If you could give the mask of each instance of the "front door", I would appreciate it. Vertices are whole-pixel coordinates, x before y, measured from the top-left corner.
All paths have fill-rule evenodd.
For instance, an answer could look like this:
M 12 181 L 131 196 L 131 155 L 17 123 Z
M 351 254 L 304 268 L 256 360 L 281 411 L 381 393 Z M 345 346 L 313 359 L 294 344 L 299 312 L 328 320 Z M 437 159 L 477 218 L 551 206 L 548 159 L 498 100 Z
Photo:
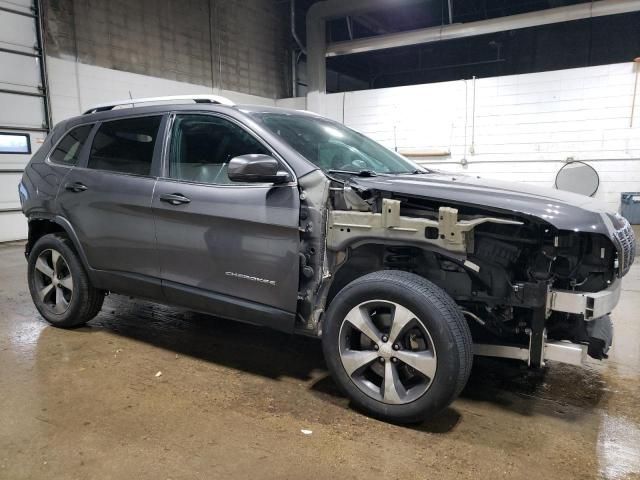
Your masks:
M 155 228 L 151 203 L 159 166 L 161 149 L 157 141 L 163 116 L 145 116 L 102 122 L 95 133 L 87 158 L 69 172 L 64 181 L 57 199 L 60 215 L 67 219 L 74 229 L 84 251 L 89 265 L 95 272 L 100 287 L 148 298 L 161 298 L 160 271 L 155 242 Z
M 153 199 L 155 213 L 158 251 L 161 263 L 161 275 L 166 296 L 172 302 L 231 318 L 287 330 L 292 328 L 297 299 L 299 260 L 299 196 L 295 183 L 279 185 L 267 184 L 240 184 L 229 181 L 227 170 L 229 160 L 242 154 L 272 154 L 266 146 L 243 127 L 225 117 L 203 114 L 178 114 L 173 122 L 164 178 L 159 179 Z

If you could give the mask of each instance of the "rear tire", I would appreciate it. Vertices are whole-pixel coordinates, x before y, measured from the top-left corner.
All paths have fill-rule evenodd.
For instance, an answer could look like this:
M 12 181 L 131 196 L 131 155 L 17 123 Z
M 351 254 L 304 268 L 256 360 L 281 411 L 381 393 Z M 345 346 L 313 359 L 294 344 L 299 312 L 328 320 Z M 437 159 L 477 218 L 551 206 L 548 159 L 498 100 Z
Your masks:
M 69 239 L 62 234 L 56 233 L 46 235 L 39 239 L 30 251 L 28 261 L 28 279 L 29 289 L 34 303 L 38 311 L 48 322 L 57 327 L 66 328 L 72 328 L 82 326 L 98 314 L 102 306 L 105 293 L 93 287 L 83 266 Z
M 352 282 L 339 292 L 332 302 L 326 314 L 322 336 L 325 359 L 335 381 L 351 399 L 354 405 L 372 416 L 395 423 L 416 423 L 432 417 L 452 403 L 465 386 L 471 370 L 473 358 L 471 334 L 467 323 L 453 299 L 443 290 L 420 276 L 406 272 L 389 270 L 371 273 Z

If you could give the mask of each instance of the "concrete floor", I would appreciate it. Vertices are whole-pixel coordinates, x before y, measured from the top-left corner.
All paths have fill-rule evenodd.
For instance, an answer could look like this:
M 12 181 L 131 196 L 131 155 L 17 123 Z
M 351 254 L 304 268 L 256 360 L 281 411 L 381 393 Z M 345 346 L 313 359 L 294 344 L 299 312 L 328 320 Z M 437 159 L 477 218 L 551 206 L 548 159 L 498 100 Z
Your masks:
M 50 327 L 37 315 L 27 291 L 22 244 L 0 245 L 0 479 L 165 479 L 406 478 L 615 479 L 640 478 L 640 264 L 626 278 L 622 302 L 615 313 L 615 349 L 607 363 L 592 362 L 586 370 L 552 363 L 543 374 L 531 373 L 517 363 L 476 358 L 473 375 L 461 398 L 437 419 L 409 429 L 372 420 L 352 410 L 326 374 L 319 342 L 116 296 L 108 297 L 101 314 L 85 328 L 68 332 Z

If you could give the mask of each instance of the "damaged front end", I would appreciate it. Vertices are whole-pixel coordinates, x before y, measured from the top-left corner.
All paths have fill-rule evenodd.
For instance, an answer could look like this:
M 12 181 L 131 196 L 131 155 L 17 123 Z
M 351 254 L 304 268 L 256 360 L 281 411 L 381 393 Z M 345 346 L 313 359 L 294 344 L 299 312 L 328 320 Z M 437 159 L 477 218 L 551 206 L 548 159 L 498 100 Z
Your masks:
M 535 367 L 544 365 L 547 359 L 580 365 L 587 354 L 599 359 L 606 358 L 612 339 L 611 322 L 608 315 L 617 303 L 620 295 L 620 277 L 628 272 L 635 254 L 633 232 L 622 217 L 607 215 L 605 223 L 587 231 L 560 229 L 542 216 L 453 200 L 429 198 L 425 195 L 396 191 L 391 184 L 385 189 L 363 187 L 359 182 L 329 180 L 313 176 L 301 183 L 303 206 L 301 215 L 302 269 L 299 309 L 302 331 L 321 333 L 322 313 L 338 291 L 355 278 L 376 270 L 389 269 L 410 271 L 426 278 L 442 288 L 456 301 L 471 326 L 476 354 L 520 359 Z

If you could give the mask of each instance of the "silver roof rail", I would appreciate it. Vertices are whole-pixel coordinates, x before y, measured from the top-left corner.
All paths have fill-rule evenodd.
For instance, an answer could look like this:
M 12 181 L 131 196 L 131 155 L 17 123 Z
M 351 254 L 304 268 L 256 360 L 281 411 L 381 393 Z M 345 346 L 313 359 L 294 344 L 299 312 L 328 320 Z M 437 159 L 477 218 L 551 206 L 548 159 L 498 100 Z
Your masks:
M 164 102 L 193 101 L 196 103 L 207 103 L 224 105 L 229 106 L 233 106 L 236 104 L 226 97 L 211 95 L 201 94 L 203 95 L 183 95 L 158 97 L 140 98 L 129 99 L 106 103 L 94 106 L 84 112 L 83 114 L 87 114 L 108 111 L 113 109 L 119 106 L 130 105 L 134 107 L 138 104 L 145 103 Z

